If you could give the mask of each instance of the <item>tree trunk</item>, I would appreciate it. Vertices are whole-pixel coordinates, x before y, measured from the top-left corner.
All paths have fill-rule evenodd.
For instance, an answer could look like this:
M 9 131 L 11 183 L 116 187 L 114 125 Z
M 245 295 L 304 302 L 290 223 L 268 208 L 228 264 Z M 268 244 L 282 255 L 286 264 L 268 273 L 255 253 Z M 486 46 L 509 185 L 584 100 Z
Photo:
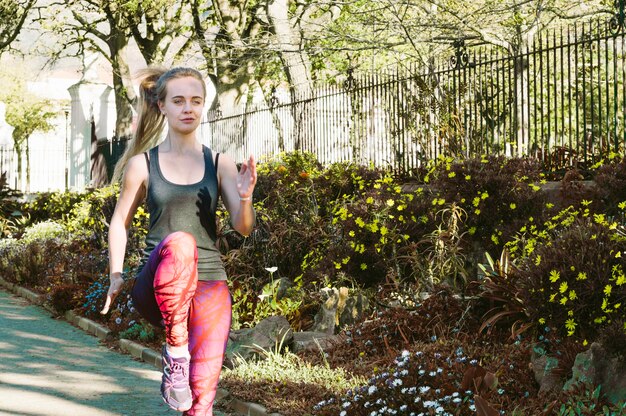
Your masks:
M 26 159 L 26 180 L 25 193 L 30 193 L 30 154 L 29 137 L 27 137 L 26 140 L 26 147 L 25 151 Z
M 16 188 L 20 190 L 22 190 L 23 181 L 22 170 L 22 152 L 21 145 L 18 145 L 18 143 L 14 142 L 14 150 L 16 154 L 17 160 L 17 181 Z
M 310 100 L 313 94 L 310 58 L 306 50 L 300 29 L 289 18 L 289 0 L 270 0 L 267 5 L 267 13 L 272 32 L 274 33 L 284 70 L 290 85 L 290 91 L 292 102 L 298 105 L 292 105 L 294 122 L 294 150 L 301 150 L 305 142 L 311 145 L 307 150 L 315 152 L 315 131 L 314 127 L 315 103 Z
M 135 93 L 129 80 L 130 78 L 129 69 L 125 59 L 124 52 L 128 44 L 128 38 L 126 33 L 115 29 L 111 27 L 112 33 L 108 43 L 111 54 L 111 63 L 113 71 L 113 87 L 115 96 L 116 114 L 115 140 L 128 140 L 132 135 L 132 127 L 133 115 L 131 103 L 135 101 Z

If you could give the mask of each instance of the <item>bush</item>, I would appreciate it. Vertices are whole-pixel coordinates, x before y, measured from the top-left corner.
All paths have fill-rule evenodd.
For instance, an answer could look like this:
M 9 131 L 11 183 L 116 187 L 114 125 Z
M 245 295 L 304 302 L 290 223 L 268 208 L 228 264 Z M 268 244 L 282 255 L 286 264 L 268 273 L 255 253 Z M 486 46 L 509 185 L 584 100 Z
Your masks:
M 63 239 L 69 235 L 63 225 L 54 221 L 44 221 L 42 222 L 36 223 L 29 226 L 25 229 L 21 239 L 22 243 L 28 244 L 37 241 L 41 241 L 55 239 Z
M 601 328 L 615 319 L 623 319 L 626 296 L 626 256 L 621 255 L 626 252 L 626 240 L 614 231 L 615 224 L 607 222 L 603 215 L 595 214 L 593 221 L 588 214 L 567 210 L 554 216 L 542 230 L 535 229 L 532 237 L 525 240 L 523 257 L 519 261 L 515 286 L 519 287 L 515 295 L 524 303 L 529 322 L 557 328 L 563 335 L 594 339 Z
M 67 191 L 65 192 L 46 192 L 38 193 L 34 200 L 28 203 L 24 204 L 23 208 L 25 213 L 29 216 L 29 223 L 34 223 L 51 220 L 56 221 L 64 221 L 69 217 L 72 210 L 75 206 L 84 200 L 89 196 L 89 192 L 77 192 Z
M 49 297 L 50 303 L 55 310 L 60 314 L 63 314 L 68 311 L 76 308 L 80 305 L 82 300 L 84 297 L 83 289 L 80 285 L 74 284 L 63 284 L 53 287 Z
M 483 251 L 499 252 L 503 246 L 529 217 L 541 220 L 545 197 L 540 192 L 540 183 L 544 182 L 540 163 L 533 159 L 508 159 L 502 156 L 487 156 L 481 159 L 474 159 L 455 161 L 449 158 L 441 159 L 433 166 L 430 183 L 438 206 L 454 203 L 468 213 L 468 220 L 466 224 L 469 239 L 476 242 Z

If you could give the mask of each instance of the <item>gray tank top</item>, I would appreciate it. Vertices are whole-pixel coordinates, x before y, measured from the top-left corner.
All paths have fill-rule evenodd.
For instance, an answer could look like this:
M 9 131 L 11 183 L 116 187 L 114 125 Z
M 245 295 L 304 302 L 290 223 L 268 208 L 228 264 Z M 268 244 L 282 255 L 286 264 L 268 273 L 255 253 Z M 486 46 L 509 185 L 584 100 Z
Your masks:
M 177 231 L 184 231 L 194 236 L 198 250 L 198 280 L 226 280 L 226 274 L 218 250 L 215 245 L 216 237 L 216 212 L 218 197 L 218 186 L 216 170 L 210 149 L 203 145 L 203 150 L 205 167 L 204 176 L 200 182 L 187 185 L 174 184 L 165 179 L 160 168 L 158 146 L 149 151 L 149 174 L 147 200 L 147 206 L 150 217 L 149 231 L 146 237 L 146 247 L 143 254 L 142 268 L 153 249 L 168 235 Z

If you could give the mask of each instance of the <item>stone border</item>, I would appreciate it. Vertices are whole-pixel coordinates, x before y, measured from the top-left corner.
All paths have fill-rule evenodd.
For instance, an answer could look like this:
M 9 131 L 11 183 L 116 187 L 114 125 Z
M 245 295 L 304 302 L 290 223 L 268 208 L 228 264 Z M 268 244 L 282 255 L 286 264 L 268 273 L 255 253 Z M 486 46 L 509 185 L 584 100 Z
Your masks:
M 130 355 L 155 367 L 158 371 L 162 371 L 161 362 L 161 356 L 159 352 L 128 339 L 121 338 L 118 342 L 119 348 L 125 353 Z M 277 413 L 268 413 L 264 406 L 254 403 L 246 402 L 231 396 L 227 390 L 218 388 L 216 396 L 216 401 L 225 401 L 235 411 L 247 416 L 282 416 Z M 111 338 L 111 331 L 102 325 L 89 319 L 80 316 L 71 311 L 67 311 L 63 316 L 65 320 L 77 327 L 103 341 Z M 16 295 L 26 299 L 31 303 L 42 307 L 52 314 L 59 314 L 45 303 L 43 296 L 36 293 L 30 290 L 9 282 L 0 277 L 0 286 L 4 287 Z

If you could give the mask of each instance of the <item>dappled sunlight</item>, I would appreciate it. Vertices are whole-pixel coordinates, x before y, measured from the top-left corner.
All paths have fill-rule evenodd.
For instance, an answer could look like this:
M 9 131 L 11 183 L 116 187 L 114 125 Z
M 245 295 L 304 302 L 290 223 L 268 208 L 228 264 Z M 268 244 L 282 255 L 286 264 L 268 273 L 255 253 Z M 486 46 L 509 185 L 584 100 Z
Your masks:
M 20 316 L 16 314 L 10 312 L 6 312 L 2 310 L 4 308 L 0 308 L 0 315 L 1 315 L 5 318 L 10 320 L 29 321 L 33 321 L 37 319 L 33 317 L 28 317 Z
M 161 372 L 154 370 L 138 368 L 126 368 L 125 371 L 138 377 L 148 380 L 160 382 L 161 380 Z
M 5 372 L 0 375 L 0 384 L 15 386 L 22 386 L 27 387 L 31 390 L 41 389 L 50 392 L 57 392 L 77 398 L 88 399 L 100 394 L 120 393 L 124 391 L 117 383 L 115 378 L 107 377 L 91 372 L 57 371 L 57 372 L 38 374 L 24 374 Z
M 17 330 L 10 330 L 4 333 L 11 336 L 10 337 L 14 339 L 17 338 L 23 338 L 35 340 L 40 341 L 44 341 L 57 344 L 64 344 L 65 342 L 64 340 L 59 338 L 38 334 L 31 333 Z
M 0 402 L 0 414 L 8 414 L 13 415 L 20 414 L 38 416 L 57 416 L 78 415 L 101 416 L 110 416 L 120 414 L 105 410 L 99 409 L 95 407 L 79 404 L 53 395 L 10 387 L 0 385 L 0 397 L 4 398 Z M 6 400 L 6 398 L 19 397 L 19 400 Z

